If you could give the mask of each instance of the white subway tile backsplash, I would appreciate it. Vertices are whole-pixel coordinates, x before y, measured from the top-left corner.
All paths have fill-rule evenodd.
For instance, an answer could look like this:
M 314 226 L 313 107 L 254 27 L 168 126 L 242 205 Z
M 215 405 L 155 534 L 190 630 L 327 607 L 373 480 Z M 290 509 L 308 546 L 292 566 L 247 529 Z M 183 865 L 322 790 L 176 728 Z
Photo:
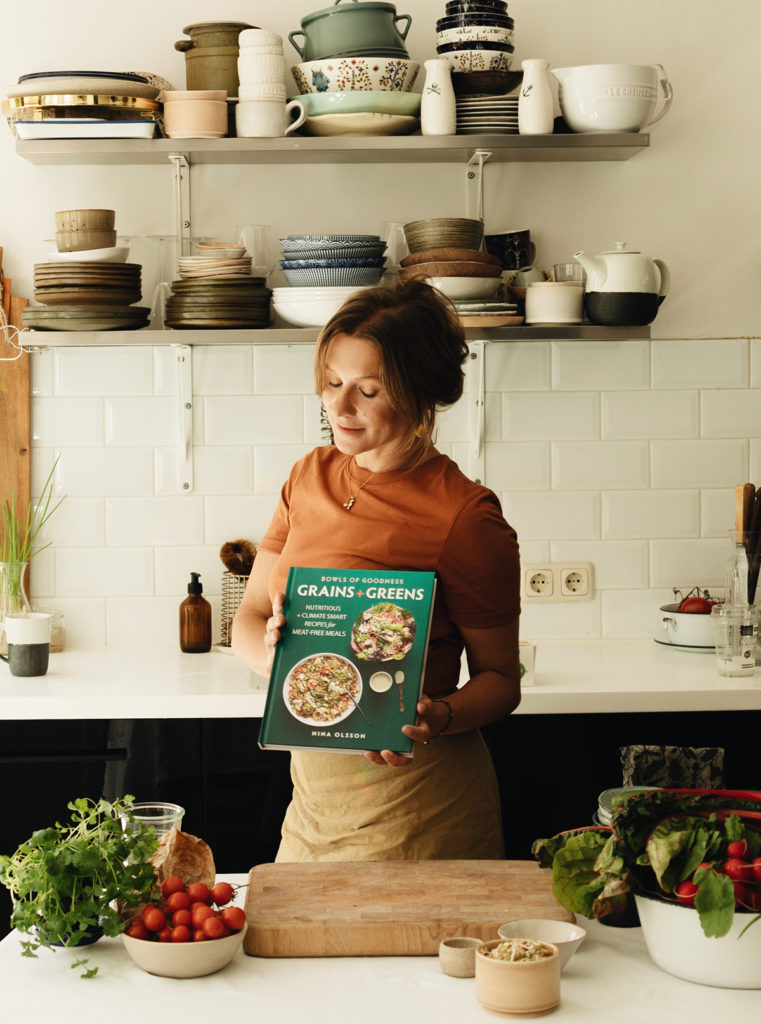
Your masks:
M 31 405 L 31 434 L 33 442 L 40 445 L 71 446 L 104 446 L 104 417 L 103 400 L 99 398 L 45 398 L 32 398 Z
M 551 545 L 548 540 L 537 540 L 523 539 L 519 538 L 520 561 L 524 564 L 529 564 L 550 561 L 551 557 L 550 551 Z
M 518 533 L 519 542 L 524 537 L 530 540 L 569 538 L 585 539 L 600 537 L 600 492 L 541 492 L 526 492 L 504 491 L 501 496 L 502 505 L 505 516 Z
M 254 393 L 261 395 L 290 395 L 301 392 L 306 393 L 314 392 L 315 387 L 314 370 L 314 344 L 289 344 L 256 346 L 254 350 Z
M 655 587 L 677 587 L 689 589 L 695 586 L 715 588 L 724 587 L 726 566 L 730 553 L 729 540 L 709 539 L 681 540 L 651 540 L 651 585 Z
M 100 497 L 92 497 L 82 498 L 67 496 L 47 522 L 38 535 L 38 542 L 42 544 L 52 543 L 55 547 L 70 546 L 102 546 L 105 542 L 105 523 L 104 500 Z
M 595 540 L 573 541 L 551 541 L 551 561 L 569 564 L 584 561 L 591 562 L 593 566 L 593 583 L 595 590 L 606 590 L 610 588 L 645 587 L 649 582 L 649 553 L 647 540 L 620 541 L 614 540 Z
M 749 463 L 749 470 L 746 482 L 753 482 L 757 487 L 761 486 L 761 440 L 757 439 L 751 439 L 749 443 L 750 450 Z
M 95 496 L 151 494 L 153 489 L 153 449 L 148 447 L 139 448 L 107 449 L 63 448 L 56 473 L 57 487 L 64 494 L 78 496 Z
M 649 381 L 650 355 L 648 341 L 633 340 L 629 341 L 552 341 L 552 388 L 559 390 L 600 390 L 618 388 L 647 388 Z
M 437 438 L 442 443 L 451 443 L 469 435 L 469 424 L 473 416 L 473 407 L 467 396 L 454 406 L 441 411 L 436 418 Z
M 503 438 L 509 440 L 595 439 L 600 438 L 600 409 L 599 396 L 595 393 L 557 393 L 553 392 L 525 393 L 510 392 L 502 395 L 501 406 L 502 410 Z
M 144 498 L 116 497 L 106 499 L 106 529 L 107 543 L 111 545 L 189 545 L 204 543 L 204 500 L 202 496 L 192 495 L 182 495 L 177 497 L 148 497 Z
M 242 538 L 250 540 L 258 544 L 270 523 L 279 499 L 279 494 L 235 498 L 234 502 L 228 498 L 210 497 L 205 500 L 206 514 L 206 531 L 203 543 L 221 545 L 227 541 Z
M 692 388 L 747 387 L 749 376 L 748 342 L 744 339 L 724 339 L 716 340 L 693 339 L 689 340 L 653 340 L 653 363 L 652 388 Z
M 604 439 L 641 438 L 670 438 L 697 437 L 699 433 L 699 410 L 698 391 L 644 391 L 622 392 L 607 392 L 602 395 L 602 435 Z
M 699 492 L 695 490 L 658 491 L 609 491 L 602 494 L 603 524 L 603 538 L 638 538 L 697 537 L 700 533 L 700 511 Z
M 531 491 L 548 488 L 550 483 L 549 445 L 543 442 L 525 443 L 487 442 L 485 446 L 485 479 L 492 490 L 499 491 Z
M 750 385 L 753 389 L 761 387 L 761 339 L 751 339 L 750 344 Z
M 216 347 L 194 346 L 192 351 L 193 391 L 195 395 L 244 395 L 251 394 L 253 390 L 253 360 L 252 347 L 242 345 Z
M 205 444 L 234 444 L 299 443 L 303 438 L 302 401 L 296 395 L 281 396 L 265 396 L 205 398 L 206 429 Z
M 100 348 L 56 348 L 54 355 L 54 381 L 55 393 L 60 396 L 93 395 L 97 396 L 116 395 L 151 395 L 153 390 L 153 360 L 151 347 L 123 346 Z
M 193 473 L 194 477 L 192 494 L 249 494 L 253 489 L 253 454 L 250 446 L 211 447 L 195 446 L 193 450 Z M 175 495 L 186 492 L 179 477 L 178 448 L 174 447 L 156 448 L 156 493 Z
M 44 611 L 57 611 L 62 613 L 65 642 L 64 649 L 99 647 L 106 643 L 105 617 L 105 599 L 100 597 L 83 598 L 75 597 L 50 597 L 46 596 L 32 602 L 34 608 Z M 56 654 L 51 654 L 50 672 L 56 672 Z
M 217 545 L 160 547 L 155 552 L 155 593 L 159 596 L 176 596 L 177 605 L 187 597 L 187 586 L 190 581 L 190 572 L 199 572 L 204 595 L 208 600 L 212 596 L 220 596 L 222 588 L 222 578 L 226 568 L 220 558 L 221 544 Z
M 588 490 L 596 487 L 615 488 L 647 487 L 649 482 L 649 449 L 647 441 L 615 442 L 561 442 L 552 443 L 552 487 L 559 489 Z
M 255 490 L 256 494 L 279 494 L 295 462 L 312 450 L 309 445 L 257 445 L 254 449 L 254 468 Z
M 548 341 L 497 343 L 485 345 L 485 369 L 486 389 L 495 391 L 544 390 L 550 388 L 550 346 Z
M 590 601 L 561 603 L 532 604 L 524 601 L 522 607 L 520 629 L 520 639 L 527 641 L 534 641 L 544 639 L 569 638 L 575 639 L 586 638 L 598 638 L 601 634 L 601 604 L 599 594 Z M 538 684 L 541 679 L 541 663 L 537 661 L 535 675 Z
M 119 595 L 133 595 L 152 596 L 154 592 L 154 553 L 152 548 L 103 547 L 99 548 L 55 548 L 56 596 L 75 597 L 85 597 Z
M 761 402 L 758 391 L 750 390 L 704 390 L 701 395 L 702 429 L 702 436 L 707 438 L 722 437 L 734 438 L 761 437 Z
M 744 482 L 748 469 L 748 442 L 744 440 L 707 440 L 651 441 L 652 477 L 652 487 L 658 488 L 695 487 L 712 488 L 733 486 L 739 482 Z
M 29 367 L 30 375 L 30 393 L 31 397 L 48 396 L 53 395 L 53 348 L 32 350 Z
M 174 346 L 154 346 L 152 353 L 153 381 L 153 393 L 158 396 L 175 396 L 177 392 L 177 381 L 178 377 L 177 364 L 179 354 Z
M 177 416 L 175 403 L 171 399 L 163 397 L 115 397 L 105 399 L 105 428 L 106 444 L 115 446 L 158 445 L 166 445 L 175 440 L 177 431 L 176 422 Z
M 701 492 L 701 535 L 705 537 L 729 537 L 729 529 L 734 529 L 735 501 L 734 487 L 723 489 L 706 489 Z
M 327 436 L 323 436 L 321 429 L 320 411 L 321 407 L 321 400 L 317 395 L 307 394 L 302 396 L 302 402 L 304 429 L 304 442 L 312 448 L 327 443 Z
M 181 597 L 176 601 L 172 598 L 154 597 L 150 599 L 123 597 L 113 597 L 106 600 L 106 642 L 111 645 L 146 644 L 162 644 L 175 641 L 179 649 L 178 607 Z M 214 627 L 215 622 L 214 607 L 212 602 L 212 642 L 216 641 L 218 634 Z
M 602 637 L 611 639 L 661 637 L 664 633 L 662 622 L 663 614 L 660 610 L 661 605 L 672 602 L 674 598 L 672 591 L 665 589 L 660 590 L 647 589 L 643 590 L 610 590 L 602 593 Z

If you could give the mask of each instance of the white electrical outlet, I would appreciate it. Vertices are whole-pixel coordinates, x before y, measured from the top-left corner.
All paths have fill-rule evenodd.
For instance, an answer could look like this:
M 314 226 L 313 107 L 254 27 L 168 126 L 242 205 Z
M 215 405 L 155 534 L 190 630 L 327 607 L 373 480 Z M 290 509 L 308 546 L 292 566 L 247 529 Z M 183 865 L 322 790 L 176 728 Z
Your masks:
M 522 583 L 521 590 L 522 598 L 529 602 L 549 602 L 590 600 L 594 593 L 592 563 L 571 561 L 526 564 L 522 566 Z

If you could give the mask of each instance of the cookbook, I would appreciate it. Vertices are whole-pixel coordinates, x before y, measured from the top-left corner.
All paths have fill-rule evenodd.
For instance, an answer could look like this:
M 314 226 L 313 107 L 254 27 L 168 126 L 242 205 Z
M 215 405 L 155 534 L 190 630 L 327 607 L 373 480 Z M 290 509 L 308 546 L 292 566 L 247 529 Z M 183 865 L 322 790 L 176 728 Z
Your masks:
M 417 703 L 422 690 L 436 583 L 434 572 L 383 570 L 345 570 L 293 567 L 289 570 L 283 612 L 287 622 L 275 652 L 259 739 L 262 749 L 301 749 L 347 752 L 388 749 L 411 757 L 413 742 L 401 732 L 402 725 L 415 723 Z

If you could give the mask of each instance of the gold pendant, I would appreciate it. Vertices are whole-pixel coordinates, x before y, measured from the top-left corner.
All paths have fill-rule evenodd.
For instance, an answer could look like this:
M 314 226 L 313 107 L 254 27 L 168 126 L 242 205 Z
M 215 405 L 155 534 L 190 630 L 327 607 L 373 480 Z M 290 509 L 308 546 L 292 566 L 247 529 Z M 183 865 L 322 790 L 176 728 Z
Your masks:
M 355 496 L 350 494 L 348 500 L 342 506 L 347 510 L 351 510 L 355 502 Z

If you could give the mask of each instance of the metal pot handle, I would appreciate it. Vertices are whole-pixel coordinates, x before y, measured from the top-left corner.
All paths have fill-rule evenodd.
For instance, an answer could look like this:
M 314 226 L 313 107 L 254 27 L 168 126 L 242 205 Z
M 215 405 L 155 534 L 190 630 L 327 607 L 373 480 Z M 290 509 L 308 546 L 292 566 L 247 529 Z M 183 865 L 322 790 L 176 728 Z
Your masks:
M 674 630 L 678 630 L 678 623 L 675 619 L 668 617 L 664 617 L 662 620 L 663 628 L 666 632 L 670 632 L 670 624 L 672 625 Z
M 410 28 L 412 19 L 410 15 L 396 15 L 394 18 L 394 24 L 396 28 L 399 21 L 406 20 L 407 23 L 405 27 L 404 31 L 399 31 L 398 27 L 397 30 L 404 41 Z
M 658 71 L 659 84 L 663 93 L 664 100 L 664 104 L 660 112 L 652 120 L 648 122 L 648 127 L 662 118 L 667 112 L 671 105 L 673 98 L 673 88 L 662 65 L 658 64 L 651 65 Z
M 304 52 L 302 48 L 295 42 L 295 37 L 301 36 L 306 39 L 305 33 L 302 31 L 294 31 L 288 34 L 288 38 L 291 43 L 297 51 L 302 59 L 304 61 Z

